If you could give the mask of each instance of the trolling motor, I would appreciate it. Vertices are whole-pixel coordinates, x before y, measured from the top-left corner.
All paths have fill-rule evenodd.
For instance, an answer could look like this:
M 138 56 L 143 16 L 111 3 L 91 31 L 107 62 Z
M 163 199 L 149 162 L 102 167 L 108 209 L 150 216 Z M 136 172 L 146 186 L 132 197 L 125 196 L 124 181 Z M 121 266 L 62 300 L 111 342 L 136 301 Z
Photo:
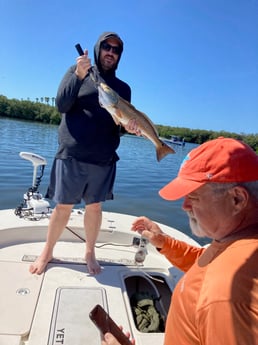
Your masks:
M 46 159 L 36 154 L 28 152 L 20 152 L 20 157 L 27 160 L 31 161 L 33 168 L 33 176 L 32 185 L 24 195 L 24 199 L 20 206 L 15 209 L 15 214 L 23 218 L 28 218 L 34 220 L 36 220 L 48 215 L 50 212 L 50 205 L 48 201 L 43 198 L 42 194 L 39 193 L 38 188 L 41 182 L 44 172 L 45 166 L 47 163 Z M 41 173 L 37 178 L 37 172 L 39 166 Z

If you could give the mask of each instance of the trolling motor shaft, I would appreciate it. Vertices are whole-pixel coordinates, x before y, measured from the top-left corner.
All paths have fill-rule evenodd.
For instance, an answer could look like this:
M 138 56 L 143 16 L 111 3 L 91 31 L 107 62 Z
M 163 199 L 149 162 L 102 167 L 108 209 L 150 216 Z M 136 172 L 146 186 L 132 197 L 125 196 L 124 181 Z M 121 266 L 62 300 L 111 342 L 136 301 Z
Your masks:
M 43 198 L 42 194 L 39 193 L 38 188 L 44 173 L 44 169 L 47 162 L 45 158 L 41 156 L 34 153 L 26 152 L 20 152 L 20 157 L 24 159 L 28 160 L 32 163 L 33 167 L 33 174 L 32 185 L 24 195 L 24 199 L 21 205 L 16 208 L 15 214 L 21 217 L 26 217 L 30 219 L 36 220 L 40 216 L 45 215 L 49 213 L 50 207 L 49 202 Z M 37 171 L 40 166 L 41 170 L 41 175 L 37 178 Z
M 20 152 L 20 157 L 25 159 L 31 161 L 34 168 L 33 173 L 32 187 L 38 188 L 37 187 L 36 183 L 37 177 L 37 170 L 39 166 L 42 166 L 42 170 L 44 171 L 44 168 L 47 163 L 46 159 L 36 154 L 28 152 Z M 43 172 L 42 171 L 42 175 L 40 178 L 43 176 Z

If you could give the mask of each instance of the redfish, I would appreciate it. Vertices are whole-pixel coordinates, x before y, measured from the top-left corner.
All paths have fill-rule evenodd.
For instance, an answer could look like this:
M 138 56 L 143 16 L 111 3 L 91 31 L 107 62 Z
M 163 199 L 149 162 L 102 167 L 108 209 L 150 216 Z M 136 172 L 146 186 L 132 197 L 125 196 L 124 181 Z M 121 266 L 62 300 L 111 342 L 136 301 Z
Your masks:
M 109 87 L 106 83 L 100 82 L 98 85 L 98 93 L 99 101 L 100 105 L 108 111 L 111 115 L 116 124 L 120 124 L 124 126 L 128 124 L 131 119 L 135 119 L 138 127 L 141 132 L 141 135 L 147 138 L 155 145 L 156 149 L 156 155 L 158 162 L 168 154 L 176 153 L 172 148 L 165 143 L 159 138 L 158 133 L 154 125 L 147 115 L 137 110 L 132 104 L 128 102 L 117 94 L 114 90 Z

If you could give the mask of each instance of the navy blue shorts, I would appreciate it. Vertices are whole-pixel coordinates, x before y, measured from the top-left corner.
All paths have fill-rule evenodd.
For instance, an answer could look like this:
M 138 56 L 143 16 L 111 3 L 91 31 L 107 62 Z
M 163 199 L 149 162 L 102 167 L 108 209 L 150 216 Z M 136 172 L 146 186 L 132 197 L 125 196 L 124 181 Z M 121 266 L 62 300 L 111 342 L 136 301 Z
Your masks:
M 53 199 L 56 203 L 65 204 L 79 204 L 84 200 L 86 204 L 91 204 L 113 199 L 113 188 L 116 172 L 116 163 L 108 166 L 100 166 L 78 161 L 72 158 L 66 159 L 54 159 L 50 177 L 50 182 L 46 196 L 46 198 Z

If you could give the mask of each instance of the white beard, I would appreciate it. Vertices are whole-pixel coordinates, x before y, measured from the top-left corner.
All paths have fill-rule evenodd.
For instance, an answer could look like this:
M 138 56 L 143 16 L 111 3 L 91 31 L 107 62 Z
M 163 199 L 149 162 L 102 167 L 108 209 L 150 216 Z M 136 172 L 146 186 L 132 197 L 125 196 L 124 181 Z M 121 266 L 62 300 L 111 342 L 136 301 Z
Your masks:
M 206 236 L 205 232 L 200 226 L 194 217 L 189 215 L 188 213 L 189 219 L 189 224 L 192 232 L 195 236 L 200 237 L 206 237 L 207 235 Z

